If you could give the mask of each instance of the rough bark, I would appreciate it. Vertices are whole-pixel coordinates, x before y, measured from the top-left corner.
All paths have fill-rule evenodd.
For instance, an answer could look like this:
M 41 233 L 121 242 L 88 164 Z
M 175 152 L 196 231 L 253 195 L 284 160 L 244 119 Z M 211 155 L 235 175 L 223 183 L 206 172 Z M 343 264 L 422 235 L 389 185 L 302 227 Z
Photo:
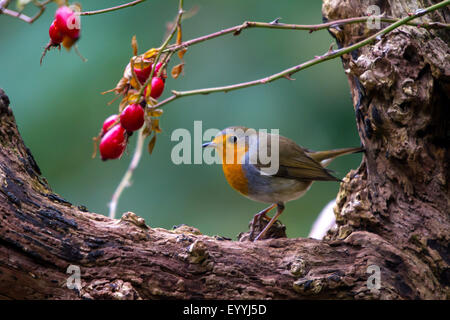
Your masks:
M 138 299 L 156 298 L 275 299 L 331 298 L 348 299 L 447 299 L 449 295 L 449 240 L 450 236 L 449 201 L 449 145 L 450 140 L 449 101 L 449 31 L 429 31 L 411 27 L 402 27 L 377 42 L 343 57 L 342 62 L 348 77 L 353 99 L 358 130 L 366 152 L 360 167 L 346 176 L 339 192 L 336 210 L 338 226 L 324 241 L 308 239 L 270 239 L 256 242 L 227 240 L 198 234 L 195 229 L 184 226 L 172 231 L 150 227 L 132 213 L 125 214 L 120 220 L 112 220 L 68 203 L 51 190 L 18 132 L 7 96 L 0 90 L 0 299 L 75 299 L 79 298 Z M 329 20 L 363 15 L 368 3 L 350 0 L 324 0 L 323 16 Z M 369 34 L 363 23 L 330 30 L 341 47 Z M 376 1 L 387 16 L 403 17 L 408 7 L 406 1 Z M 66 288 L 68 265 L 78 265 L 81 269 L 81 291 Z M 369 290 L 367 267 L 375 264 L 381 269 L 381 288 Z M 449 22 L 449 12 L 448 8 L 423 19 Z M 429 1 L 419 2 L 419 6 L 429 5 Z

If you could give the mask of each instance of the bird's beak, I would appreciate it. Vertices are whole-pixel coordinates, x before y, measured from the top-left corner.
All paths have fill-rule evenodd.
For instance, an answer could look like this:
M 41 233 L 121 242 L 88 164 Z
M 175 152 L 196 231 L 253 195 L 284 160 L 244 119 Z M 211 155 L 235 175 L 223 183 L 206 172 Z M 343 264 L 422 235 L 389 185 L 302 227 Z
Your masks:
M 202 148 L 211 147 L 215 147 L 217 146 L 214 142 L 210 141 L 212 142 L 209 142 L 202 144 Z

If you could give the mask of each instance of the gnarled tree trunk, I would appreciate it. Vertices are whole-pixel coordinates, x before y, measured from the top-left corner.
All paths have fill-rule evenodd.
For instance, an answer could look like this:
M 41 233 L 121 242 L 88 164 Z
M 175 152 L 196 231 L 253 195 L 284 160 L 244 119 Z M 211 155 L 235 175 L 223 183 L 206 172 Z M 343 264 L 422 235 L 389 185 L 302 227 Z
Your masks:
M 55 299 L 98 298 L 129 299 L 148 298 L 285 299 L 320 298 L 361 299 L 424 298 L 447 299 L 449 295 L 449 240 L 450 236 L 449 205 L 449 147 L 450 134 L 449 107 L 449 33 L 405 26 L 397 29 L 375 43 L 343 57 L 342 62 L 350 84 L 359 134 L 366 151 L 361 167 L 346 176 L 340 190 L 336 208 L 337 230 L 329 233 L 324 241 L 308 239 L 272 239 L 255 242 L 238 242 L 209 237 L 185 227 L 171 231 L 149 227 L 131 212 L 118 220 L 113 220 L 72 205 L 55 194 L 40 176 L 39 168 L 19 135 L 7 96 L 0 90 L 0 298 L 13 299 L 51 298 Z M 323 14 L 327 21 L 364 15 L 369 1 L 344 0 L 324 0 Z M 353 24 L 330 30 L 340 46 L 346 46 L 369 34 L 365 24 Z M 401 17 L 407 14 L 409 1 L 391 1 L 374 1 L 387 16 Z M 81 272 L 81 290 L 66 287 L 68 265 L 77 265 Z M 420 19 L 431 21 L 449 22 L 449 8 Z M 373 287 L 372 273 L 380 270 L 380 287 Z M 418 1 L 419 7 L 428 6 L 430 1 Z

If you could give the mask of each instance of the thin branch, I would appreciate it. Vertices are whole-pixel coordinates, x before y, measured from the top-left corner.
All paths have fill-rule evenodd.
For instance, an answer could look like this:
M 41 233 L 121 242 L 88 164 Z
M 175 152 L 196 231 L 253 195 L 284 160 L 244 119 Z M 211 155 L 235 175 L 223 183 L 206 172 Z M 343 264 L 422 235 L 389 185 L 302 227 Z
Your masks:
M 33 1 L 33 4 L 39 8 L 39 11 L 35 16 L 31 17 L 28 16 L 19 12 L 12 10 L 6 8 L 9 3 L 10 2 L 6 1 L 0 2 L 0 14 L 5 14 L 19 19 L 30 24 L 31 24 L 41 16 L 44 12 L 46 8 L 46 5 L 52 1 L 53 0 L 47 0 L 43 2 L 42 3 L 38 1 Z
M 137 132 L 138 136 L 134 153 L 132 159 L 128 168 L 126 172 L 115 191 L 109 204 L 109 217 L 114 219 L 116 214 L 117 206 L 121 194 L 125 188 L 130 186 L 130 183 L 133 173 L 138 166 L 142 155 L 142 152 L 145 139 L 145 135 L 143 133 L 143 128 L 142 128 Z
M 183 0 L 180 0 L 179 5 L 179 9 L 177 17 L 172 29 L 170 33 L 162 45 L 159 49 L 155 59 L 155 63 L 154 63 L 150 74 L 146 81 L 142 86 L 139 91 L 139 96 L 142 96 L 143 92 L 147 86 L 148 86 L 152 79 L 154 73 L 156 69 L 156 65 L 159 59 L 159 58 L 164 51 L 175 34 L 180 24 L 183 13 Z
M 269 83 L 278 79 L 288 77 L 295 73 L 319 63 L 339 57 L 352 51 L 367 45 L 379 39 L 386 34 L 399 27 L 406 24 L 410 21 L 431 12 L 446 6 L 450 4 L 450 0 L 446 0 L 424 9 L 419 10 L 405 18 L 401 19 L 371 36 L 357 43 L 347 47 L 330 51 L 323 55 L 296 66 L 284 70 L 280 72 L 264 78 L 247 82 L 225 86 L 192 90 L 188 91 L 172 91 L 173 95 L 152 107 L 152 109 L 159 108 L 168 103 L 182 97 L 203 94 L 207 94 L 217 92 L 226 92 L 258 85 Z M 176 47 L 172 47 L 172 50 L 177 50 Z M 230 29 L 220 31 L 223 32 Z
M 255 22 L 247 21 L 242 24 L 232 27 L 187 41 L 177 45 L 170 46 L 164 51 L 175 51 L 215 38 L 232 33 L 238 35 L 243 29 L 254 28 L 285 29 L 290 30 L 303 30 L 311 32 L 331 28 L 348 24 L 361 23 L 366 22 L 369 20 L 379 19 L 383 22 L 396 23 L 402 19 L 378 16 L 364 16 L 362 17 L 357 17 L 342 19 L 320 24 L 310 25 L 287 24 L 279 23 L 277 21 L 269 23 L 261 22 Z M 414 26 L 429 29 L 435 28 L 440 29 L 450 29 L 450 24 L 435 22 L 426 22 L 422 23 L 416 22 L 407 22 L 406 25 Z
M 92 11 L 81 12 L 80 14 L 81 16 L 86 15 L 93 15 L 105 13 L 114 11 L 129 7 L 133 6 L 145 1 L 146 0 L 136 0 L 131 2 L 117 6 L 109 8 Z
M 111 201 L 109 205 L 109 217 L 113 219 L 115 218 L 116 211 L 118 202 L 121 195 L 124 189 L 130 185 L 130 181 L 132 177 L 134 171 L 138 165 L 140 161 L 144 144 L 145 137 L 143 133 L 143 128 L 141 128 L 138 133 L 139 137 L 137 142 L 132 160 L 126 172 L 114 193 Z M 170 41 L 173 37 L 180 23 L 183 12 L 183 0 L 180 0 L 178 13 L 175 24 L 173 29 L 169 35 L 161 46 L 159 51 L 156 57 L 149 77 L 145 83 L 140 89 L 139 94 L 142 95 L 144 88 L 148 85 L 152 78 L 156 68 L 156 64 L 162 52 L 167 46 Z

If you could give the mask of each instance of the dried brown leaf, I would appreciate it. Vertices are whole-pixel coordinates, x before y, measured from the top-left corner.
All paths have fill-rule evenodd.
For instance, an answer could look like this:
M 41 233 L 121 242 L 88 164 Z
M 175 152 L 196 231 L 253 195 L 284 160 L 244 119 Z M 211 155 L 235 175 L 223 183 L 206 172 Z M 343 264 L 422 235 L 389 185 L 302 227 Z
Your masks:
M 182 63 L 177 65 L 172 68 L 171 74 L 174 79 L 178 78 L 179 75 L 183 72 L 184 64 L 185 63 Z
M 138 52 L 138 44 L 137 42 L 136 35 L 133 35 L 131 43 L 133 52 L 133 55 L 136 56 Z
M 182 60 L 184 56 L 184 54 L 187 52 L 187 48 L 184 48 L 178 51 L 178 57 Z
M 155 146 L 156 142 L 156 134 L 155 134 L 150 141 L 148 145 L 148 151 L 150 155 L 151 155 Z
M 177 28 L 177 33 L 176 44 L 178 45 L 182 43 L 182 30 L 181 25 L 178 25 Z
M 128 79 L 124 77 L 123 76 L 117 84 L 114 90 L 117 94 L 121 94 L 124 90 L 126 87 L 128 83 Z
M 146 126 L 143 130 L 142 135 L 143 133 L 144 137 L 148 137 L 151 133 L 152 131 Z

